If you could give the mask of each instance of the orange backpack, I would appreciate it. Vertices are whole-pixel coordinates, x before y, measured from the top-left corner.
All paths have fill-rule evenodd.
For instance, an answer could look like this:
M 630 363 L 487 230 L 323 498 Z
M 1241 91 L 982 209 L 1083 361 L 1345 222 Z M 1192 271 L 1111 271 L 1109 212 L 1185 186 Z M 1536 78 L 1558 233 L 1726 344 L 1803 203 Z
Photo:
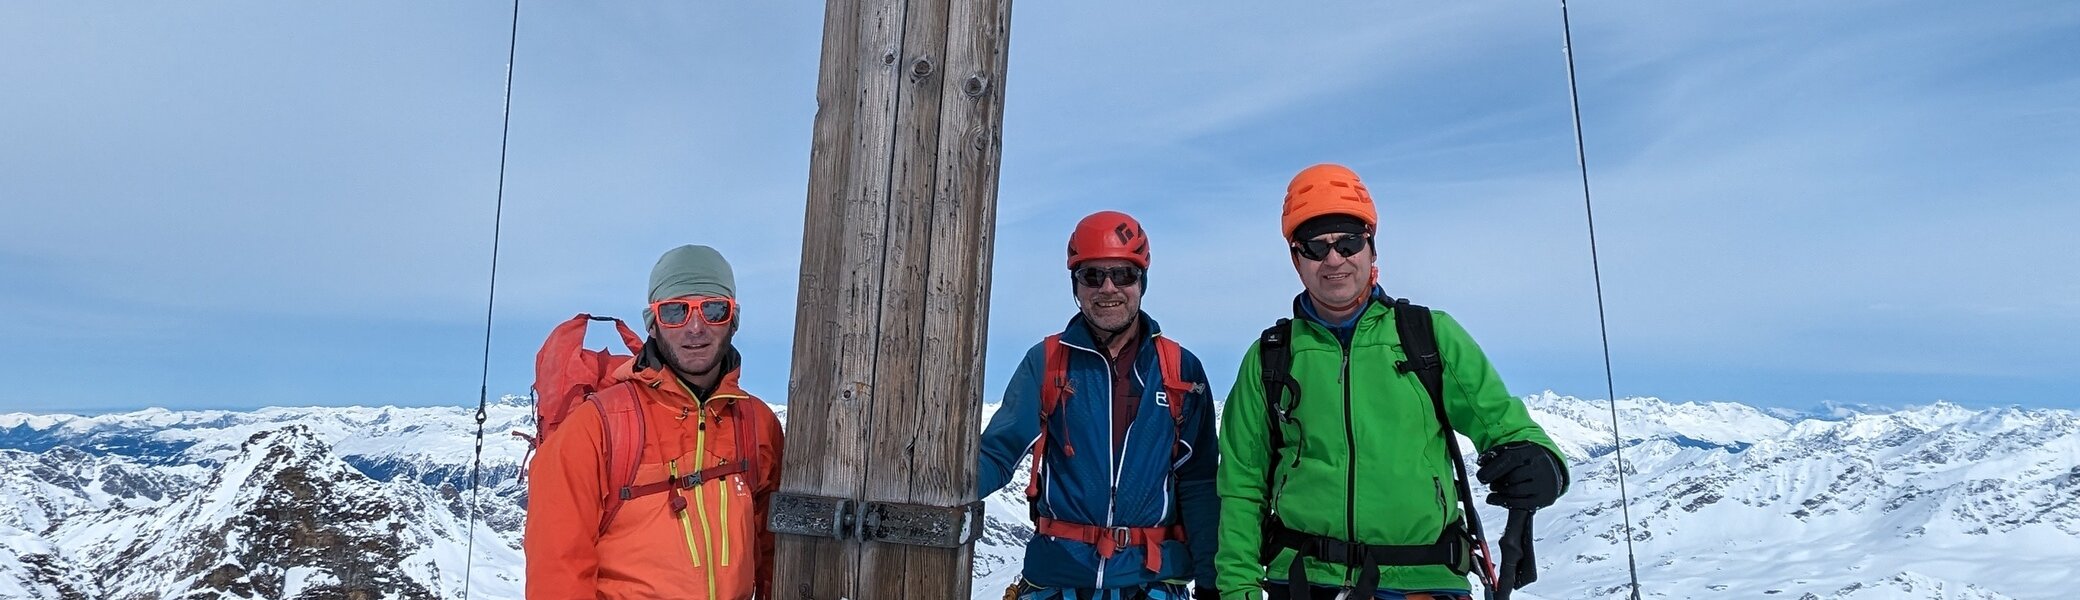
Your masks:
M 646 425 L 640 403 L 634 394 L 621 389 L 611 393 L 599 393 L 614 387 L 613 375 L 621 366 L 634 360 L 634 355 L 641 352 L 642 340 L 620 319 L 580 313 L 554 328 L 537 354 L 534 388 L 536 432 L 532 436 L 516 431 L 512 434 L 529 441 L 528 457 L 522 462 L 531 466 L 532 455 L 542 442 L 553 434 L 579 404 L 588 404 L 599 411 L 603 425 L 603 449 L 607 460 L 608 490 L 624 490 L 632 484 L 640 462 Z M 612 321 L 631 355 L 614 354 L 609 349 L 589 350 L 583 347 L 589 321 Z M 609 494 L 605 500 L 600 527 L 602 534 L 626 498 L 626 494 Z M 527 473 L 523 468 L 520 476 L 523 482 Z

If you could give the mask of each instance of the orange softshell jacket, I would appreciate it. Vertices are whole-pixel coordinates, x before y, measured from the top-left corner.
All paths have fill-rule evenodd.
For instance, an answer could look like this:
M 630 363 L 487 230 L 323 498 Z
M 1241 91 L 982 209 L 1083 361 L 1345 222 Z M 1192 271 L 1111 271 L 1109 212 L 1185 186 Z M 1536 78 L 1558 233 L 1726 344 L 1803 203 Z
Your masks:
M 642 456 L 633 485 L 670 488 L 628 499 L 611 521 L 601 526 L 602 513 L 609 491 L 600 414 L 590 408 L 574 410 L 560 429 L 540 446 L 530 477 L 524 548 L 526 556 L 526 597 L 532 600 L 644 599 L 739 600 L 770 597 L 774 542 L 765 522 L 771 493 L 777 489 L 783 445 L 781 425 L 769 406 L 738 387 L 738 370 L 727 371 L 705 403 L 699 402 L 666 368 L 637 369 L 632 361 L 615 374 L 620 383 L 600 393 L 636 393 L 648 424 Z M 691 485 L 685 477 L 741 460 L 749 452 L 748 471 L 723 475 Z M 656 486 L 674 479 L 680 485 Z

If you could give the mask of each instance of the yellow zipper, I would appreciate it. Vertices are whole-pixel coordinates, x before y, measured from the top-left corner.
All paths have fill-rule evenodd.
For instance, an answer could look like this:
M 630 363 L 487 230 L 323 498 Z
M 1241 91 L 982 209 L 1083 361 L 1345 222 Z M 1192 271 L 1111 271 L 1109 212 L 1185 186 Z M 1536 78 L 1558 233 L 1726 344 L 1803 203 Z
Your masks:
M 725 567 L 730 566 L 730 553 L 729 500 L 731 495 L 726 475 L 723 479 L 723 487 L 720 492 L 720 518 L 724 525 L 721 532 L 721 543 L 722 553 L 721 564 Z
M 702 567 L 702 562 L 700 558 L 700 553 L 697 548 L 691 525 L 684 511 L 678 511 L 677 518 L 681 525 L 684 538 L 686 542 L 693 565 L 697 569 Z M 676 466 L 676 459 L 668 462 L 668 474 L 675 482 L 679 476 Z
M 704 404 L 700 406 L 699 423 L 697 424 L 695 465 L 705 464 L 705 436 L 707 417 Z M 695 507 L 700 519 L 704 538 L 712 533 L 712 527 L 707 515 L 702 489 L 706 482 L 702 482 L 693 489 Z M 705 573 L 708 587 L 708 598 L 718 598 L 716 581 L 714 572 L 710 570 Z M 709 562 L 714 563 L 713 556 L 709 555 Z
M 722 555 L 721 564 L 726 567 L 730 565 L 731 549 L 729 519 L 729 504 L 730 494 L 727 482 L 727 477 L 723 477 L 725 484 L 721 492 L 720 509 L 720 517 L 724 524 L 721 534 L 721 541 Z M 710 400 L 729 399 L 733 400 L 743 398 L 742 396 L 728 395 L 712 395 Z M 746 460 L 741 455 L 737 460 Z M 739 474 L 740 481 L 744 474 Z
M 683 381 L 674 377 L 688 397 L 694 399 L 699 410 L 696 438 L 695 465 L 705 464 L 705 438 L 707 419 L 706 407 Z M 702 489 L 707 482 L 702 482 L 702 485 L 694 487 L 693 494 L 697 513 L 700 519 L 704 536 L 711 533 L 713 529 L 707 515 Z M 713 570 L 705 570 L 709 598 L 718 598 L 716 577 Z M 723 566 L 728 566 L 728 530 L 725 526 L 721 536 L 724 550 Z M 721 517 L 727 519 L 727 492 L 725 489 L 722 501 Z M 690 527 L 687 530 L 690 551 L 694 548 Z M 716 395 L 710 399 L 731 398 L 742 398 L 734 395 Z M 711 554 L 708 562 L 716 562 Z M 686 522 L 681 514 L 682 524 Z M 674 478 L 677 470 L 674 465 Z M 697 558 L 695 566 L 699 566 Z

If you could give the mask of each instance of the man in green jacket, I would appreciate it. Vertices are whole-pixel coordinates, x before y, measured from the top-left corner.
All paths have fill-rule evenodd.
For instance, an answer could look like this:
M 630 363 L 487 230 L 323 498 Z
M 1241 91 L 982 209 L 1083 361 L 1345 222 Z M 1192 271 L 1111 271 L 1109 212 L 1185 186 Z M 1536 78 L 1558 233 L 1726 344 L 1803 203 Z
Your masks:
M 1463 475 L 1444 424 L 1468 436 L 1482 453 L 1478 479 L 1492 487 L 1487 502 L 1525 512 L 1550 505 L 1565 490 L 1568 478 L 1558 450 L 1517 398 L 1508 393 L 1479 347 L 1451 316 L 1391 299 L 1378 287 L 1374 235 L 1378 219 L 1370 194 L 1353 172 L 1339 165 L 1323 164 L 1304 169 L 1289 185 L 1281 225 L 1305 291 L 1296 297 L 1290 325 L 1270 331 L 1247 351 L 1225 408 L 1220 437 L 1223 460 L 1217 477 L 1222 506 L 1216 567 L 1218 587 L 1227 600 L 1338 598 L 1419 600 L 1468 597 L 1468 573 L 1479 569 L 1461 501 Z M 1421 320 L 1433 330 L 1435 355 L 1415 362 L 1405 352 L 1399 329 Z M 1420 371 L 1441 358 L 1441 378 L 1427 387 Z M 1286 349 L 1275 356 L 1264 357 L 1266 339 Z M 1267 403 L 1266 381 L 1283 381 L 1272 394 L 1277 404 Z M 1281 361 L 1290 379 L 1275 371 Z

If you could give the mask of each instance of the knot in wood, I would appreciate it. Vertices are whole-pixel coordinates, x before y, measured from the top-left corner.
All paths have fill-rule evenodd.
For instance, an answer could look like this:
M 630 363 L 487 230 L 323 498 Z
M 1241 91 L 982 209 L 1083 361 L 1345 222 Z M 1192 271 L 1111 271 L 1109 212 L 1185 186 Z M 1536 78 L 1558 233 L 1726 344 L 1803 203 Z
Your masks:
M 989 80 L 982 75 L 978 74 L 967 78 L 963 85 L 963 93 L 970 98 L 980 98 L 988 92 L 989 86 Z
M 893 65 L 897 59 L 897 54 L 891 52 L 883 54 L 882 61 L 884 65 Z
M 935 66 L 928 57 L 920 57 L 913 62 L 911 70 L 913 80 L 920 80 L 928 77 L 935 71 Z

